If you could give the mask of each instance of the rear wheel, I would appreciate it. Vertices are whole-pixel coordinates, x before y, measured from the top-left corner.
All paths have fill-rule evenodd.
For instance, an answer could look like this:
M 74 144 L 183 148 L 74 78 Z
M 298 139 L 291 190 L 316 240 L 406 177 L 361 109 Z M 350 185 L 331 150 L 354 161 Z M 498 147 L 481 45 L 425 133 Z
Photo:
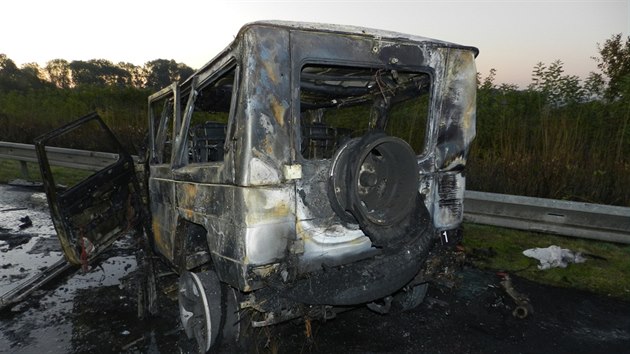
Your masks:
M 178 297 L 181 322 L 188 338 L 194 338 L 201 352 L 207 352 L 215 342 L 218 336 L 221 323 L 221 285 L 216 274 L 212 271 L 200 273 L 195 273 L 186 271 L 180 276 Z
M 239 291 L 219 281 L 217 274 L 213 271 L 206 271 L 197 273 L 186 271 L 180 275 L 178 298 L 181 322 L 188 338 L 194 340 L 202 353 L 211 349 L 226 348 L 238 350 L 245 345 L 241 331 L 241 313 L 239 309 L 241 295 Z

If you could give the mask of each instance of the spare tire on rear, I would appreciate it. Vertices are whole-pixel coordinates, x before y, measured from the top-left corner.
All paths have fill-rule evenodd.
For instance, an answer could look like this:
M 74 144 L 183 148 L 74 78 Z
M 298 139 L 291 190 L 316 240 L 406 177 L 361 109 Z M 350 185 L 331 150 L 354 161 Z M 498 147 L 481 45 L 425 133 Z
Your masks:
M 417 234 L 419 224 L 427 221 L 419 213 L 426 212 L 423 201 L 419 193 L 419 174 L 416 154 L 407 142 L 399 138 L 390 136 L 382 132 L 371 132 L 363 137 L 352 139 L 338 149 L 334 157 L 329 178 L 329 198 L 333 209 L 342 220 L 348 223 L 357 223 L 376 246 L 386 247 L 395 246 Z

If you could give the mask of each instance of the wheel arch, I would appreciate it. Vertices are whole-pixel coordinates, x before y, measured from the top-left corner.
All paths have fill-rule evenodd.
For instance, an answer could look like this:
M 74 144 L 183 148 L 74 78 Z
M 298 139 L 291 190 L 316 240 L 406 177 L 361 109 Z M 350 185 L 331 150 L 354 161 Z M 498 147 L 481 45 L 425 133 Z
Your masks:
M 187 270 L 191 270 L 210 263 L 212 259 L 207 239 L 208 235 L 207 229 L 202 225 L 180 217 L 178 220 L 175 233 L 175 237 L 173 258 L 173 262 L 176 268 L 181 272 Z

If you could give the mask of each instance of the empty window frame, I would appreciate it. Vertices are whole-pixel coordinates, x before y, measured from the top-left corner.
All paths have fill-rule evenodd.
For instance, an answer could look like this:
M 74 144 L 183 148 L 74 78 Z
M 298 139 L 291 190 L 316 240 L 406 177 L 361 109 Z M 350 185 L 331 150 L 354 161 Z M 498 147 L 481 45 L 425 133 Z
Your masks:
M 424 151 L 428 116 L 429 116 L 431 76 L 425 72 L 387 70 L 380 68 L 373 68 L 311 64 L 302 67 L 300 81 L 300 104 L 301 152 L 303 157 L 309 159 L 324 159 L 331 158 L 339 146 L 349 139 L 361 136 L 372 130 L 380 130 L 405 140 L 419 156 Z
M 169 88 L 167 92 L 163 94 L 156 94 L 155 99 L 150 100 L 149 107 L 150 133 L 152 135 L 151 144 L 150 159 L 152 164 L 170 164 L 173 145 L 173 131 L 176 118 L 178 119 L 179 103 L 177 99 L 177 90 Z
M 237 65 L 232 65 L 222 74 L 206 83 L 202 84 L 197 90 L 197 96 L 194 102 L 187 138 L 188 154 L 188 163 L 201 163 L 223 161 L 225 153 L 224 149 L 228 125 L 233 104 L 234 90 L 236 82 Z

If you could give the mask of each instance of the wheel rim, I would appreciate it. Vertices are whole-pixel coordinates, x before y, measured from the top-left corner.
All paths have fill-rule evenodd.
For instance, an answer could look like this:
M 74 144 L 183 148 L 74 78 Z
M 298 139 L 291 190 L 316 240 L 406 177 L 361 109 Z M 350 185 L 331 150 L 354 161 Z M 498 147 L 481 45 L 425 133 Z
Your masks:
M 379 225 L 391 225 L 401 220 L 409 211 L 415 200 L 418 176 L 416 156 L 407 143 L 396 137 L 384 136 L 372 142 L 365 147 L 353 174 L 355 186 L 353 196 L 359 202 L 355 204 L 356 211 L 372 223 Z
M 349 211 L 350 207 L 347 195 L 348 184 L 347 177 L 347 168 L 349 156 L 360 140 L 361 139 L 355 138 L 347 142 L 338 149 L 334 157 L 329 175 L 329 198 L 332 208 L 342 221 L 349 223 L 356 223 L 357 221 L 351 212 Z
M 181 322 L 188 338 L 194 338 L 201 350 L 205 352 L 209 350 L 212 345 L 218 331 L 217 327 L 220 322 L 220 291 L 216 290 L 221 288 L 215 273 L 200 273 L 198 274 L 186 271 L 181 275 L 179 283 L 179 292 L 178 296 Z

